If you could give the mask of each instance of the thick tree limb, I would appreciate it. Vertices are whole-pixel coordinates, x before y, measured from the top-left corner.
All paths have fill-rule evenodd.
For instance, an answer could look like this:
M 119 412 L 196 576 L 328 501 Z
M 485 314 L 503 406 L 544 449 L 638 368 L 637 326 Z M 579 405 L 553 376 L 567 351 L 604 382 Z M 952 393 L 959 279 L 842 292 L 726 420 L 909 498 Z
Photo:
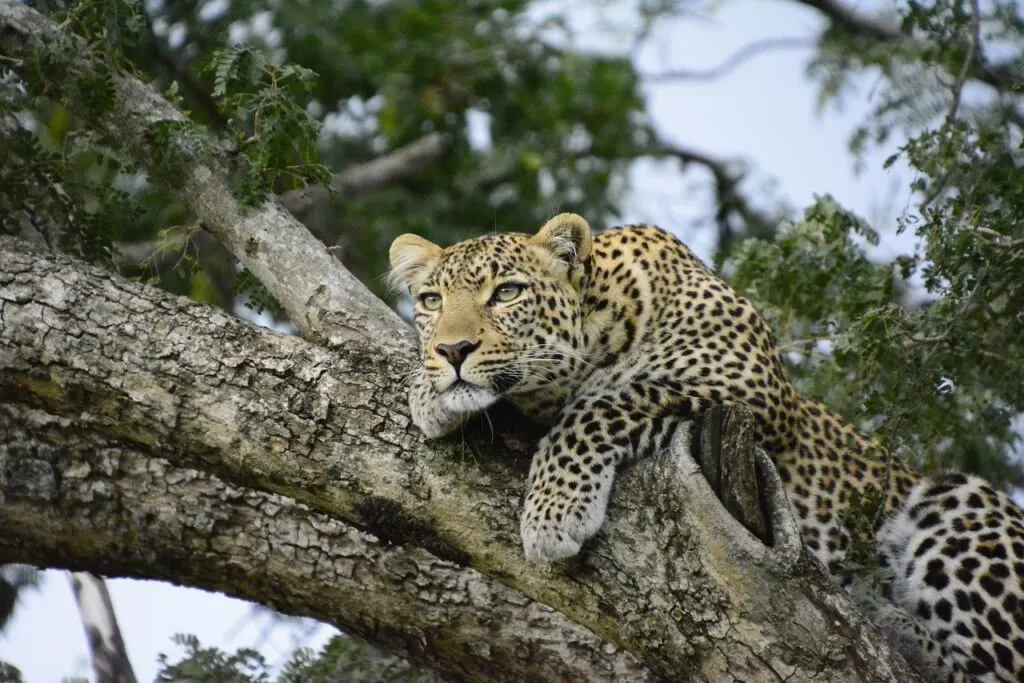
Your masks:
M 171 465 L 168 461 L 83 432 L 72 423 L 30 408 L 0 406 L 0 427 L 7 436 L 0 449 L 6 475 L 2 551 L 5 556 L 23 556 L 50 566 L 84 567 L 110 575 L 150 576 L 260 601 L 290 613 L 330 621 L 443 670 L 475 680 L 522 680 L 542 666 L 556 680 L 651 679 L 629 653 L 602 650 L 600 640 L 554 611 L 479 574 L 416 549 L 388 545 L 358 529 L 318 513 L 288 497 L 235 487 L 210 474 Z M 524 661 L 523 651 L 538 661 Z
M 214 142 L 192 128 L 153 144 L 155 124 L 183 118 L 150 88 L 114 73 L 115 106 L 90 122 L 117 148 L 146 164 L 170 152 L 184 166 L 178 194 L 198 219 L 262 281 L 308 338 L 331 349 L 260 330 L 215 311 L 136 285 L 8 239 L 0 239 L 0 391 L 4 430 L 17 436 L 3 443 L 0 558 L 213 586 L 293 613 L 319 616 L 467 679 L 600 679 L 648 675 L 679 680 L 911 680 L 911 676 L 798 544 L 774 471 L 760 457 L 771 503 L 774 549 L 767 548 L 726 513 L 691 457 L 688 433 L 681 432 L 672 451 L 641 463 L 621 479 L 602 535 L 570 564 L 549 569 L 524 562 L 518 539 L 517 521 L 526 462 L 508 442 L 523 433 L 507 415 L 494 436 L 468 431 L 461 443 L 426 445 L 408 420 L 402 378 L 414 362 L 410 328 L 347 273 L 276 201 L 243 212 L 231 194 L 225 163 Z M 58 34 L 51 21 L 17 2 L 0 0 L 0 53 L 14 60 Z M 441 612 L 404 606 L 414 585 L 435 596 Z M 85 52 L 68 61 L 68 73 L 94 66 Z M 543 611 L 541 633 L 521 630 L 535 624 Z M 65 86 L 56 78 L 52 95 L 60 97 Z M 453 586 L 463 600 L 439 589 Z
M 468 437 L 463 446 L 478 451 L 474 457 L 423 444 L 406 416 L 401 375 L 409 357 L 381 357 L 375 339 L 355 340 L 332 353 L 292 337 L 265 332 L 220 313 L 5 239 L 0 242 L 0 383 L 7 433 L 0 470 L 5 473 L 0 539 L 1 559 L 62 566 L 110 575 L 152 576 L 217 589 L 271 604 L 282 611 L 324 618 L 450 672 L 481 680 L 505 680 L 488 653 L 472 649 L 486 625 L 490 652 L 517 676 L 600 680 L 623 670 L 640 675 L 624 649 L 659 677 L 717 680 L 727 671 L 807 680 L 907 680 L 905 671 L 820 570 L 794 544 L 784 516 L 774 520 L 777 550 L 768 550 L 726 513 L 680 442 L 671 453 L 643 462 L 621 480 L 602 538 L 571 566 L 549 569 L 524 562 L 516 533 L 525 461 L 480 439 Z M 481 586 L 482 602 L 441 599 L 448 612 L 427 623 L 401 606 L 417 581 L 439 586 Z M 597 641 L 616 645 L 594 661 L 570 649 L 559 672 L 531 654 Z M 525 631 L 529 647 L 515 637 L 542 611 L 544 637 Z M 339 558 L 370 556 L 359 572 Z M 429 653 L 414 645 L 421 632 L 429 633 Z M 388 576 L 390 563 L 416 568 Z M 565 616 L 550 616 L 540 605 L 549 605 Z

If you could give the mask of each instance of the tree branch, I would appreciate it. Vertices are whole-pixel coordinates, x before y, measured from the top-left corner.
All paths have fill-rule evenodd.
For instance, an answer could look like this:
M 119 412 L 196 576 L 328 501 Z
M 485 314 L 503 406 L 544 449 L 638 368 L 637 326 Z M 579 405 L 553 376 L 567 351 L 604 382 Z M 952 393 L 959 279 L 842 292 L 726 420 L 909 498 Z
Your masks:
M 275 200 L 244 211 L 231 195 L 227 159 L 215 141 L 192 125 L 154 136 L 158 123 L 186 121 L 150 87 L 114 72 L 114 106 L 89 121 L 115 147 L 146 166 L 172 154 L 182 170 L 177 194 L 199 220 L 256 275 L 312 343 L 256 329 L 218 311 L 169 296 L 9 239 L 0 238 L 0 394 L 5 433 L 21 435 L 1 446 L 0 555 L 13 560 L 209 585 L 294 613 L 318 616 L 460 676 L 476 679 L 605 679 L 618 674 L 717 681 L 728 675 L 796 680 L 910 680 L 914 679 L 800 545 L 777 475 L 762 453 L 758 456 L 772 515 L 773 547 L 768 549 L 725 511 L 690 455 L 690 435 L 683 429 L 670 451 L 644 461 L 620 478 L 603 533 L 577 559 L 555 569 L 528 564 L 519 545 L 517 522 L 528 448 L 521 419 L 496 419 L 497 434 L 470 425 L 460 441 L 426 445 L 408 419 L 403 382 L 416 357 L 410 328 L 362 286 Z M 18 61 L 31 48 L 60 36 L 52 22 L 19 2 L 0 0 L 0 53 Z M 84 48 L 62 65 L 65 78 L 101 68 Z M 536 622 L 538 610 L 557 622 L 538 636 L 516 634 Z M 55 77 L 49 94 L 70 97 L 69 84 Z M 409 592 L 437 603 L 440 613 L 409 601 Z M 577 658 L 578 648 L 597 649 L 603 657 Z M 544 666 L 546 656 L 566 668 Z
M 475 572 L 416 549 L 390 545 L 356 528 L 312 511 L 289 497 L 242 488 L 205 473 L 180 467 L 114 440 L 86 437 L 70 423 L 35 410 L 0 406 L 0 427 L 10 436 L 0 448 L 6 470 L 3 534 L 0 551 L 5 557 L 24 557 L 37 564 L 83 568 L 108 575 L 148 576 L 256 600 L 289 613 L 335 623 L 350 633 L 365 636 L 418 662 L 470 680 L 516 681 L 540 675 L 547 680 L 651 680 L 651 676 L 628 652 L 602 652 L 600 639 L 557 613 Z M 66 444 L 91 445 L 95 450 L 67 449 Z M 530 651 L 533 663 L 518 655 Z
M 67 575 L 77 603 L 91 653 L 92 666 L 95 676 L 96 683 L 136 683 L 137 681 L 127 653 L 108 590 L 103 579 L 88 572 L 74 572 Z
M 981 43 L 981 12 L 978 0 L 970 0 L 971 12 L 971 37 L 962 67 L 953 84 L 951 101 L 946 116 L 946 121 L 951 124 L 955 119 L 960 105 L 963 88 L 980 53 Z
M 815 39 L 803 38 L 775 38 L 753 42 L 739 49 L 715 67 L 705 70 L 686 70 L 676 69 L 644 75 L 643 80 L 649 83 L 661 83 L 686 80 L 692 81 L 699 80 L 713 80 L 723 77 L 748 61 L 764 53 L 781 49 L 813 47 L 816 43 Z
M 459 442 L 427 446 L 408 421 L 401 378 L 412 357 L 380 355 L 378 339 L 367 336 L 330 352 L 293 337 L 273 334 L 212 310 L 7 238 L 0 238 L 0 391 L 4 433 L 12 435 L 0 448 L 0 561 L 20 561 L 113 575 L 147 576 L 211 588 L 270 604 L 283 612 L 319 617 L 444 670 L 478 680 L 605 680 L 620 675 L 717 680 L 738 667 L 756 678 L 775 670 L 805 681 L 825 667 L 818 680 L 913 680 L 822 570 L 801 549 L 776 475 L 769 483 L 774 549 L 767 548 L 725 511 L 691 457 L 686 433 L 671 451 L 638 464 L 618 482 L 606 529 L 580 558 L 554 570 L 525 562 L 518 542 L 517 521 L 529 442 L 513 418 L 496 416 L 494 435 L 472 424 Z M 410 593 L 437 600 L 436 610 L 410 603 Z M 576 648 L 602 653 L 582 657 Z
M 814 8 L 830 20 L 833 24 L 853 34 L 879 42 L 888 42 L 906 38 L 897 28 L 863 15 L 847 7 L 837 0 L 794 0 L 798 3 Z
M 213 249 L 220 247 L 220 243 L 209 233 L 193 225 L 177 227 L 154 241 L 117 244 L 117 264 L 121 267 L 158 275 L 172 270 L 181 263 L 183 258 L 195 258 Z
M 707 169 L 713 177 L 718 207 L 715 217 L 719 235 L 719 250 L 728 250 L 731 241 L 735 236 L 734 216 L 738 216 L 749 228 L 749 232 L 754 235 L 772 235 L 776 229 L 777 221 L 770 216 L 754 208 L 740 192 L 739 187 L 746 174 L 739 162 L 731 162 L 715 158 L 703 152 L 669 143 L 664 143 L 656 151 L 656 155 L 673 157 L 679 160 L 684 167 L 691 164 L 696 164 Z
M 340 201 L 369 193 L 418 172 L 437 161 L 443 152 L 443 136 L 435 131 L 405 146 L 365 163 L 351 166 L 332 176 L 330 183 L 331 192 L 321 186 L 311 186 L 290 191 L 281 197 L 282 203 L 292 214 L 299 215 L 328 200 L 333 192 Z
M 343 201 L 369 193 L 396 182 L 425 168 L 437 161 L 443 152 L 443 140 L 440 134 L 432 133 L 414 142 L 368 162 L 351 166 L 333 175 L 330 183 L 331 191 L 319 185 L 297 189 L 280 196 L 281 203 L 295 216 L 299 217 L 332 198 L 332 191 L 336 200 Z M 173 239 L 164 244 L 153 241 L 119 244 L 121 265 L 136 268 L 152 265 L 159 272 L 173 266 L 193 243 L 197 252 L 203 252 L 202 244 L 215 238 L 203 230 L 196 230 L 186 243 Z

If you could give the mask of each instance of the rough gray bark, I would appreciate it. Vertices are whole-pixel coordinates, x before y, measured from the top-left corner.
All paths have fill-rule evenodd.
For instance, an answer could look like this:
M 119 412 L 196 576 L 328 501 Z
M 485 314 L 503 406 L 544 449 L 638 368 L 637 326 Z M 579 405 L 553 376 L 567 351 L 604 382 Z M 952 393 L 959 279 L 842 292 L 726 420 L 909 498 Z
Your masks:
M 0 561 L 23 561 L 112 575 L 147 576 L 219 590 L 336 624 L 459 677 L 474 680 L 675 680 L 906 681 L 913 677 L 798 544 L 773 470 L 760 455 L 774 548 L 767 548 L 726 512 L 691 457 L 688 431 L 681 432 L 672 450 L 637 465 L 617 485 L 605 531 L 575 560 L 549 569 L 524 562 L 516 525 L 529 449 L 526 427 L 495 414 L 496 434 L 479 425 L 449 442 L 426 444 L 408 419 L 402 379 L 414 362 L 412 331 L 344 269 L 275 201 L 244 212 L 234 199 L 216 143 L 191 130 L 153 147 L 153 125 L 183 116 L 149 87 L 115 72 L 115 105 L 89 121 L 114 147 L 142 164 L 171 151 L 185 168 L 178 192 L 198 220 L 250 269 L 284 307 L 308 341 L 266 332 L 217 311 L 154 291 L 13 240 L 0 238 L 0 434 Z M 0 0 L 0 53 L 16 65 L 27 50 L 54 37 L 57 27 L 33 10 L 11 0 Z M 93 66 L 85 49 L 66 64 L 66 74 Z
M 775 549 L 767 549 L 725 511 L 688 454 L 686 433 L 671 452 L 641 463 L 621 479 L 605 533 L 576 561 L 550 569 L 524 562 L 516 534 L 525 458 L 502 459 L 502 435 L 488 448 L 488 436 L 428 446 L 408 421 L 400 377 L 409 357 L 381 357 L 374 339 L 356 340 L 332 352 L 297 339 L 264 331 L 219 313 L 8 239 L 0 240 L 0 378 L 3 487 L 0 559 L 87 570 L 106 575 L 148 576 L 216 589 L 331 622 L 470 680 L 607 680 L 613 677 L 722 680 L 726 673 L 753 680 L 909 680 L 906 670 L 796 544 L 782 505 L 774 506 Z
M 4 471 L 3 530 L 0 552 L 5 561 L 20 556 L 40 565 L 84 568 L 108 575 L 156 578 L 226 593 L 266 604 L 289 614 L 314 617 L 376 641 L 417 661 L 469 680 L 520 681 L 543 669 L 551 681 L 652 680 L 651 675 L 628 653 L 606 648 L 594 635 L 557 612 L 475 572 L 417 549 L 393 545 L 287 497 L 232 485 L 214 475 L 186 467 L 176 467 L 167 460 L 82 430 L 74 423 L 31 408 L 0 404 L 0 462 Z

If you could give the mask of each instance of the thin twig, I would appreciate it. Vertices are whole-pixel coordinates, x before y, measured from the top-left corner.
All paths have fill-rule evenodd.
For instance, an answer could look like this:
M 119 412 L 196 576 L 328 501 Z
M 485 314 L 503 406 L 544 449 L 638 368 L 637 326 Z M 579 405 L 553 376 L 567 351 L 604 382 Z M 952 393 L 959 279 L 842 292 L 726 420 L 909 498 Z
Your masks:
M 960 71 L 952 87 L 952 99 L 946 117 L 947 123 L 951 123 L 955 120 L 962 98 L 962 91 L 977 57 L 979 56 L 981 40 L 980 30 L 981 24 L 981 13 L 978 0 L 971 0 L 972 15 L 971 20 L 971 39 Z
M 980 51 L 980 34 L 981 14 L 978 0 L 971 0 L 972 9 L 971 28 L 971 40 L 960 71 L 955 80 L 950 86 L 952 93 L 952 98 L 945 119 L 947 125 L 954 122 L 961 103 L 963 89 L 971 73 Z M 922 212 L 936 200 L 946 187 L 946 183 L 952 172 L 952 168 L 947 168 L 940 177 L 933 184 L 922 200 L 920 208 Z
M 722 77 L 751 59 L 766 52 L 780 49 L 813 47 L 817 42 L 811 38 L 778 38 L 759 41 L 744 46 L 723 61 L 717 66 L 707 70 L 672 70 L 661 73 L 643 75 L 644 80 L 650 83 L 662 83 L 670 81 L 691 80 L 712 80 Z
M 816 346 L 820 342 L 829 342 L 834 340 L 834 336 L 826 336 L 803 339 L 798 339 L 779 344 L 777 348 L 780 353 L 784 353 L 790 351 L 795 351 L 803 348 Z
M 1024 238 L 1017 238 L 1013 239 L 1006 235 L 990 228 L 982 226 L 969 226 L 962 229 L 975 233 L 990 245 L 1006 250 L 1011 251 L 1024 248 Z
M 903 347 L 908 349 L 920 346 L 925 346 L 939 344 L 946 342 L 949 338 L 948 332 L 946 334 L 927 336 L 915 336 L 909 337 L 903 341 Z
M 443 136 L 435 131 L 405 146 L 365 163 L 352 166 L 332 176 L 330 184 L 331 192 L 319 185 L 306 187 L 291 191 L 279 197 L 286 208 L 294 215 L 302 214 L 316 205 L 329 199 L 332 191 L 344 198 L 365 194 L 388 185 L 417 172 L 437 161 L 442 156 L 444 145 Z
M 772 234 L 776 227 L 775 220 L 769 215 L 754 208 L 740 192 L 739 187 L 746 177 L 745 171 L 736 167 L 741 164 L 723 159 L 717 159 L 706 153 L 694 149 L 668 143 L 662 143 L 661 147 L 651 152 L 656 156 L 668 156 L 677 158 L 684 167 L 690 164 L 696 164 L 705 167 L 713 176 L 718 207 L 715 218 L 719 234 L 719 250 L 727 250 L 730 242 L 734 236 L 734 229 L 731 220 L 733 216 L 738 216 L 748 228 L 748 234 Z

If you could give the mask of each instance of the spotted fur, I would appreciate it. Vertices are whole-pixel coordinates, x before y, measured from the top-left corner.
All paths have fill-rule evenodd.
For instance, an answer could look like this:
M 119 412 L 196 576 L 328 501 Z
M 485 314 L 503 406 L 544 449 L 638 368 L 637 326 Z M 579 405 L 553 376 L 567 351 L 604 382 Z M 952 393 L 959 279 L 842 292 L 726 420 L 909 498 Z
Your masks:
M 878 534 L 870 524 L 866 533 L 894 572 L 893 599 L 879 609 L 878 623 L 907 645 L 921 671 L 953 680 L 1017 680 L 1024 676 L 1024 537 L 1018 508 L 979 480 L 954 474 L 922 481 L 898 460 L 888 461 L 875 445 L 821 405 L 800 396 L 788 379 L 769 328 L 753 306 L 716 276 L 677 238 L 651 225 L 624 226 L 593 236 L 584 218 L 561 213 L 534 235 L 507 233 L 474 238 L 444 249 L 412 234 L 397 238 L 391 248 L 393 280 L 410 287 L 424 363 L 411 382 L 410 404 L 414 421 L 430 438 L 452 431 L 468 416 L 504 397 L 551 427 L 534 454 L 520 525 L 524 551 L 531 560 L 552 561 L 572 556 L 600 529 L 617 466 L 665 446 L 678 423 L 716 404 L 743 404 L 755 413 L 758 438 L 779 469 L 806 546 L 834 572 L 865 532 L 845 523 L 864 500 L 877 500 L 890 517 Z

